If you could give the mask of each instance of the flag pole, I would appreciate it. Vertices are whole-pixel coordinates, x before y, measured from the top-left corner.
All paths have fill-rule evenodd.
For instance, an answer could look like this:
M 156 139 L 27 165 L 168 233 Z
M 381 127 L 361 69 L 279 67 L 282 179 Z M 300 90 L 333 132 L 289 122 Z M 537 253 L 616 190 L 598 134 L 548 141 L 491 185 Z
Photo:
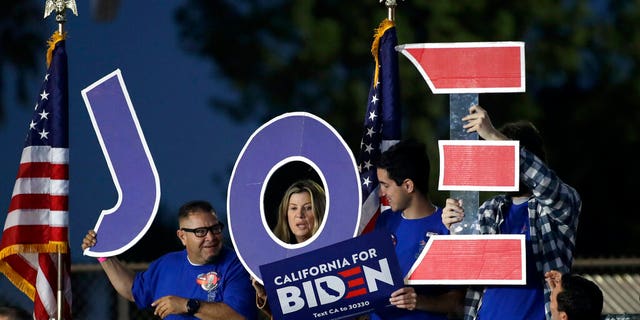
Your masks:
M 397 5 L 397 1 L 395 0 L 380 0 L 380 3 L 385 2 L 385 6 L 387 7 L 388 11 L 388 20 L 393 21 L 395 21 L 395 9 Z
M 60 36 L 64 36 L 64 23 L 67 21 L 66 16 L 66 9 L 71 10 L 74 15 L 78 16 L 75 0 L 46 0 L 43 20 L 48 17 L 55 10 L 55 18 L 58 23 L 58 32 Z M 64 268 L 61 250 L 57 250 L 57 292 L 56 296 L 57 308 L 56 320 L 63 320 L 63 303 L 62 305 L 63 297 L 63 276 Z
M 57 320 L 63 320 L 62 312 L 63 308 L 63 303 L 62 305 L 63 297 L 62 298 L 63 293 L 62 289 L 63 283 L 62 279 L 63 267 L 63 263 L 62 254 L 59 249 L 57 252 L 57 263 L 58 267 L 57 274 L 57 300 L 56 298 L 57 306 Z

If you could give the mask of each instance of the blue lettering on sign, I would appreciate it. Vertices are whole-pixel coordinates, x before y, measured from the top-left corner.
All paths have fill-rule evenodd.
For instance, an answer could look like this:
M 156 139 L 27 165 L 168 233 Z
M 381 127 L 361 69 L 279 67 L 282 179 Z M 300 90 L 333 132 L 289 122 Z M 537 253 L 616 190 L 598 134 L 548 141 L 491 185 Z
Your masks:
M 113 208 L 103 210 L 94 228 L 99 236 L 103 235 L 94 247 L 85 250 L 84 254 L 93 257 L 106 257 L 120 254 L 134 245 L 149 230 L 157 211 L 160 198 L 160 186 L 158 174 L 136 115 L 119 68 L 86 88 L 81 92 L 112 177 L 119 198 Z

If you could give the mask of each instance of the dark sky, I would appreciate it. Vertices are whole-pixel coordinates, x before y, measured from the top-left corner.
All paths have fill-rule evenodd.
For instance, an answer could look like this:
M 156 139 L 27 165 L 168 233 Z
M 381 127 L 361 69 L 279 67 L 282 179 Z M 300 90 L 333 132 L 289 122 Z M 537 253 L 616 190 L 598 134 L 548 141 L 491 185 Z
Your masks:
M 117 16 L 112 22 L 100 23 L 92 19 L 88 2 L 77 1 L 79 16 L 74 16 L 67 10 L 67 50 L 69 65 L 70 123 L 70 244 L 74 263 L 89 262 L 80 249 L 81 240 L 87 230 L 94 227 L 101 211 L 112 208 L 116 203 L 117 195 L 80 91 L 116 69 L 120 69 L 160 177 L 161 189 L 161 203 L 172 216 L 157 216 L 157 219 L 174 219 L 173 214 L 182 203 L 194 199 L 205 199 L 211 201 L 219 212 L 226 212 L 226 200 L 227 182 L 233 165 L 246 140 L 260 124 L 234 125 L 224 115 L 216 113 L 206 102 L 212 94 L 228 94 L 229 90 L 219 81 L 213 81 L 214 71 L 211 65 L 182 51 L 178 46 L 177 29 L 173 19 L 173 11 L 183 1 L 169 1 L 160 5 L 152 5 L 147 1 L 121 1 Z M 4 149 L 0 158 L 0 207 L 4 211 L 2 223 L 6 215 L 31 114 L 31 102 L 20 106 L 12 99 L 7 104 L 7 121 L 0 126 L 0 140 Z M 45 71 L 45 48 L 43 44 L 42 57 L 42 76 L 34 80 L 30 91 L 34 103 Z M 57 28 L 52 14 L 44 23 L 51 25 L 51 33 Z M 15 78 L 15 70 L 9 70 L 6 80 L 7 85 Z M 14 87 L 7 87 L 6 94 L 14 98 Z M 222 176 L 222 182 L 215 185 L 213 176 Z

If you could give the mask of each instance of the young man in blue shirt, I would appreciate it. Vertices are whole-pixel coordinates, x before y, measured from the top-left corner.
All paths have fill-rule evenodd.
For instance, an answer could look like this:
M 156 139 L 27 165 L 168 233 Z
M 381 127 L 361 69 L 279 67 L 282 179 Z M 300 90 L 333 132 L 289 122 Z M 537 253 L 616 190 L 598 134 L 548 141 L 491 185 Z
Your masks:
M 395 144 L 382 154 L 377 166 L 377 175 L 380 186 L 380 197 L 385 198 L 392 209 L 383 211 L 377 220 L 375 228 L 389 233 L 393 240 L 403 276 L 407 276 L 408 272 L 425 246 L 431 235 L 449 233 L 441 219 L 442 209 L 435 206 L 429 198 L 429 184 L 430 165 L 425 145 L 412 140 L 405 140 Z M 462 313 L 463 290 L 446 286 L 424 286 L 406 286 L 392 293 L 390 303 L 394 306 L 370 315 L 372 320 L 384 319 L 405 320 L 421 319 L 432 320 L 445 320 L 450 315 Z

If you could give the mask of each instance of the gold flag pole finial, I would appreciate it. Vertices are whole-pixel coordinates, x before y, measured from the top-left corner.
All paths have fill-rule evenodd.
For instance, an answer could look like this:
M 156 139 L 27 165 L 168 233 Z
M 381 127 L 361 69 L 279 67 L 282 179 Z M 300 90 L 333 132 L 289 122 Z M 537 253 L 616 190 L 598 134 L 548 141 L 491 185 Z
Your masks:
M 63 25 L 66 21 L 65 13 L 66 9 L 70 9 L 74 15 L 78 16 L 75 0 L 46 0 L 45 5 L 44 18 L 48 17 L 54 10 L 56 13 L 56 20 L 58 23 L 58 30 L 60 34 L 63 34 Z
M 395 21 L 395 8 L 397 5 L 397 1 L 395 0 L 380 0 L 380 3 L 384 2 L 388 10 L 388 19 L 391 21 Z

